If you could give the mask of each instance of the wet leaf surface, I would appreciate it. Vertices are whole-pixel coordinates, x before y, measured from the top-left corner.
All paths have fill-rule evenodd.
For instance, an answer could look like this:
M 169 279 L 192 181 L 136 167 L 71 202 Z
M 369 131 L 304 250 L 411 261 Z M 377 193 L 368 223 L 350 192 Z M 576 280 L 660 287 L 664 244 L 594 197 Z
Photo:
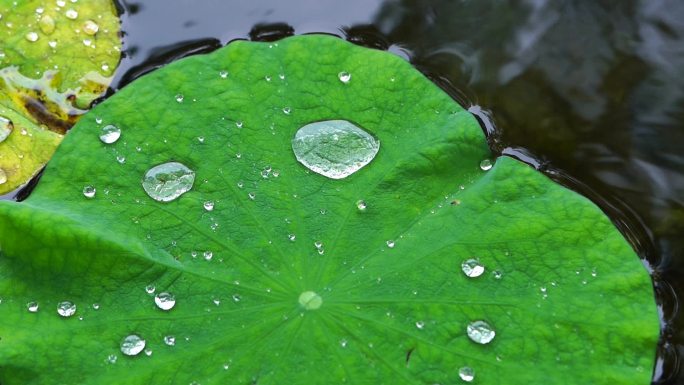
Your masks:
M 89 107 L 90 103 L 105 92 L 120 58 L 119 20 L 113 4 L 110 0 L 98 0 L 83 2 L 59 1 L 29 1 L 15 2 L 3 0 L 0 4 L 0 38 L 3 44 L 0 48 L 0 117 L 12 122 L 14 129 L 5 141 L 0 141 L 0 168 L 6 176 L 5 182 L 0 184 L 0 195 L 11 191 L 24 184 L 39 171 L 51 156 L 65 133 Z
M 139 79 L 91 111 L 103 121 L 80 121 L 55 155 L 33 195 L 23 203 L 0 202 L 0 292 L 4 296 L 0 309 L 0 380 L 5 385 L 74 383 L 189 384 L 259 383 L 448 384 L 469 380 L 482 384 L 648 384 L 659 327 L 650 280 L 638 257 L 606 216 L 585 198 L 558 185 L 526 165 L 506 156 L 493 160 L 476 119 L 404 61 L 388 53 L 365 49 L 328 36 L 300 36 L 273 43 L 236 42 L 211 54 L 189 57 Z M 350 121 L 360 142 L 325 126 L 299 155 L 294 139 L 301 128 L 320 121 Z M 365 163 L 338 180 L 311 162 L 344 162 L 344 145 L 352 143 L 348 161 Z M 122 130 L 115 140 L 110 139 L 109 124 Z M 335 151 L 323 157 L 315 143 Z M 371 143 L 371 160 L 359 143 Z

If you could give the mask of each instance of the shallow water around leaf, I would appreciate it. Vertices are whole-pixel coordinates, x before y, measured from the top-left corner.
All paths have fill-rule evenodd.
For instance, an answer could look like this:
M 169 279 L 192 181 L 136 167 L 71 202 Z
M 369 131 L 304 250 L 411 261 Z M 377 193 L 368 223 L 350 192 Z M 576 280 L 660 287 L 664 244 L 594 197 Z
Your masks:
M 183 55 L 211 50 L 233 39 L 273 39 L 292 33 L 322 32 L 337 34 L 359 44 L 389 50 L 409 59 L 463 105 L 479 116 L 494 151 L 512 155 L 539 167 L 553 178 L 589 196 L 605 210 L 627 236 L 652 271 L 662 315 L 664 335 L 654 376 L 655 383 L 676 384 L 684 381 L 673 356 L 684 353 L 684 318 L 676 311 L 678 299 L 684 295 L 684 184 L 684 129 L 684 5 L 677 1 L 625 1 L 611 7 L 579 1 L 555 2 L 519 2 L 514 5 L 502 2 L 404 1 L 256 1 L 247 3 L 208 1 L 204 4 L 177 0 L 147 0 L 143 2 L 121 2 L 126 55 L 114 77 L 113 89 L 119 89 L 136 77 Z M 366 203 L 360 200 L 359 210 L 365 209 Z

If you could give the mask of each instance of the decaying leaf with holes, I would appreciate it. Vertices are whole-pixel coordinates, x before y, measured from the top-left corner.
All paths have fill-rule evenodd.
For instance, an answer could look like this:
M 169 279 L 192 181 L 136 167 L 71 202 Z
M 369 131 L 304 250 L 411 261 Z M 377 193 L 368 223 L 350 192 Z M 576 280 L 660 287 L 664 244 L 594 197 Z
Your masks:
M 0 0 L 0 13 L 2 20 L 0 27 L 0 141 L 0 195 L 13 191 L 31 179 L 50 158 L 63 136 L 89 108 L 91 102 L 105 92 L 111 80 L 111 76 L 119 61 L 121 45 L 117 12 L 111 0 L 93 0 L 86 2 L 47 2 L 33 0 L 18 2 Z

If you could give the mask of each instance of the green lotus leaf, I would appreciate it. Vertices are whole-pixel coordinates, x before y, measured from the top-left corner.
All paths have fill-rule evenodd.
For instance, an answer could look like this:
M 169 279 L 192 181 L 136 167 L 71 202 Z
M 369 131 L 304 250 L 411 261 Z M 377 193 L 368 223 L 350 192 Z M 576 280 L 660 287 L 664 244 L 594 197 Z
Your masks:
M 2 43 L 0 47 L 0 195 L 11 191 L 25 183 L 39 171 L 50 158 L 66 132 L 89 107 L 90 103 L 105 92 L 120 58 L 119 21 L 116 10 L 111 0 L 94 0 L 75 2 L 67 0 L 48 3 L 36 0 L 16 1 L 0 0 L 0 39 Z
M 3 385 L 52 384 L 459 384 L 649 384 L 659 327 L 650 278 L 633 249 L 596 205 L 512 157 L 492 159 L 477 120 L 408 63 L 388 53 L 358 47 L 331 36 L 296 36 L 274 43 L 237 41 L 212 53 L 185 58 L 139 79 L 90 111 L 98 119 L 82 119 L 60 147 L 32 196 L 24 202 L 0 202 L 0 381 Z

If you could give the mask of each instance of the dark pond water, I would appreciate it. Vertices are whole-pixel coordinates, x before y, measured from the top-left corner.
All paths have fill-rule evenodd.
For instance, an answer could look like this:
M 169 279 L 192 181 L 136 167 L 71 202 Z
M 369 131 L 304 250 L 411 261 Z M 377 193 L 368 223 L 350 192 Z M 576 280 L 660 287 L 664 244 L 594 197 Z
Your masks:
M 684 3 L 680 0 L 623 0 L 619 1 L 549 0 L 432 0 L 342 0 L 256 0 L 244 1 L 204 0 L 148 0 L 121 2 L 125 56 L 117 73 L 112 93 L 138 76 L 182 56 L 211 50 L 234 39 L 275 39 L 284 35 L 321 32 L 336 34 L 359 44 L 399 53 L 480 117 L 495 152 L 510 154 L 529 162 L 557 180 L 589 196 L 609 214 L 635 246 L 652 274 L 661 312 L 662 332 L 653 384 L 684 384 L 678 357 L 684 357 L 684 320 L 677 303 L 684 294 Z

